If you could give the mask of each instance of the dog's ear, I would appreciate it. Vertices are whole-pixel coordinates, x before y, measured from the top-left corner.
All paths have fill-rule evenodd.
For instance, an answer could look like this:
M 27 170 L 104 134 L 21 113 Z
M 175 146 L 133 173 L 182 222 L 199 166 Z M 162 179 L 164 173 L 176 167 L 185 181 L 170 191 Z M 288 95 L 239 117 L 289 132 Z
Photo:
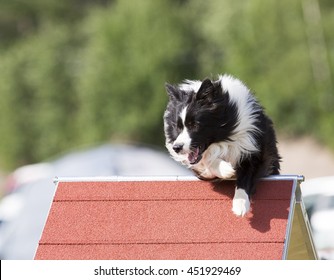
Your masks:
M 212 101 L 212 100 L 214 97 L 215 92 L 215 88 L 211 80 L 207 78 L 208 79 L 203 80 L 203 81 L 196 95 L 196 99 L 199 100 L 205 100 Z
M 180 97 L 180 93 L 179 89 L 175 86 L 171 84 L 167 83 L 165 83 L 165 88 L 167 93 L 170 98 L 174 98 L 179 99 Z

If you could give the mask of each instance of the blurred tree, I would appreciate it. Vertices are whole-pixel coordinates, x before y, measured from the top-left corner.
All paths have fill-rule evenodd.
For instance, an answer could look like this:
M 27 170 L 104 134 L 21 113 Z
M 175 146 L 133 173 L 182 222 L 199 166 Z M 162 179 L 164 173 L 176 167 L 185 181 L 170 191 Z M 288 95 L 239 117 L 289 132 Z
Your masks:
M 313 59 L 313 63 L 317 63 L 320 73 L 320 77 L 314 76 L 316 84 L 317 96 L 318 104 L 320 108 L 318 126 L 318 134 L 325 143 L 334 149 L 334 141 L 332 141 L 334 134 L 334 51 L 334 38 L 333 34 L 334 18 L 334 2 L 329 0 L 315 1 L 317 0 L 303 0 L 304 14 L 304 19 L 310 12 L 316 14 L 316 20 L 309 19 L 306 25 L 309 40 L 310 58 Z M 320 49 L 321 53 L 316 51 Z M 311 56 L 312 50 L 314 54 Z
M 95 143 L 117 138 L 163 145 L 162 115 L 167 97 L 164 91 L 164 81 L 179 81 L 186 76 L 193 77 L 197 70 L 196 60 L 192 59 L 195 39 L 186 26 L 187 17 L 181 14 L 182 2 L 176 6 L 170 6 L 168 1 L 152 1 L 141 2 L 120 1 L 108 7 L 91 9 L 87 18 L 79 25 L 65 25 L 46 20 L 37 31 L 0 54 L 1 64 L 0 91 L 3 97 L 0 107 L 0 144 L 1 162 L 8 167 L 39 161 L 66 149 L 73 148 L 78 145 Z
M 113 0 L 68 0 L 64 1 L 54 0 L 31 0 L 27 1 L 21 0 L 1 0 L 0 5 L 0 47 L 8 47 L 19 39 L 24 38 L 37 32 L 39 27 L 45 23 L 45 21 L 66 24 L 73 24 L 80 21 L 85 16 L 88 9 L 97 5 L 101 6 L 113 2 Z
M 73 69 L 74 39 L 69 29 L 63 26 L 46 26 L 38 35 L 32 36 L 9 50 L 0 57 L 1 61 L 0 68 L 0 89 L 1 95 L 0 112 L 0 147 L 1 161 L 8 167 L 39 161 L 68 147 L 70 142 L 73 138 L 73 129 L 70 121 L 75 113 L 76 107 L 76 99 L 72 84 Z
M 91 13 L 86 22 L 82 26 L 87 39 L 85 47 L 80 54 L 80 72 L 78 77 L 77 90 L 79 97 L 79 113 L 78 118 L 79 140 L 85 142 L 104 141 L 110 137 L 122 139 L 142 141 L 155 144 L 164 144 L 162 117 L 167 98 L 164 92 L 164 84 L 167 80 L 172 82 L 179 81 L 187 76 L 192 78 L 196 73 L 197 65 L 193 55 L 196 49 L 195 45 L 196 37 L 187 30 L 187 17 L 182 14 L 182 4 L 170 6 L 169 1 L 151 1 L 119 1 L 107 9 L 98 9 Z
M 281 132 L 293 134 L 312 134 L 334 148 L 334 96 L 333 92 L 334 38 L 332 30 L 334 23 L 334 5 L 332 0 L 263 1 L 207 0 L 178 1 L 74 0 L 63 1 L 53 0 L 1 0 L 0 5 L 0 163 L 8 168 L 42 160 L 61 151 L 81 145 L 107 141 L 111 139 L 131 140 L 164 145 L 162 117 L 167 98 L 164 92 L 165 81 L 177 83 L 184 79 L 202 79 L 207 76 L 215 78 L 216 73 L 230 73 L 240 78 L 253 89 Z
M 224 0 L 226 1 L 212 0 L 210 1 L 194 1 L 190 2 L 195 10 L 200 11 L 201 15 L 197 24 L 198 31 L 203 35 L 206 44 L 200 53 L 201 59 L 200 64 L 204 73 L 212 73 L 227 72 L 238 76 L 250 86 L 275 122 L 276 126 L 286 133 L 295 135 L 312 133 L 334 147 L 328 133 L 334 136 L 333 128 L 329 128 L 329 120 L 334 118 L 333 102 L 328 106 L 331 110 L 326 109 L 318 103 L 326 94 L 333 97 L 333 89 L 329 86 L 318 87 L 312 71 L 312 64 L 303 9 L 304 0 L 294 1 L 284 0 L 280 1 L 270 0 L 264 2 L 259 0 L 243 1 Z M 331 23 L 319 22 L 317 32 L 323 32 L 322 28 L 323 24 L 332 28 L 333 4 L 331 10 L 331 18 L 326 16 Z M 325 32 L 326 39 L 334 43 L 332 34 Z M 328 49 L 325 40 L 323 48 Z M 209 52 L 204 50 L 208 46 Z M 323 124 L 327 129 L 321 128 Z M 327 78 L 333 80 L 332 76 Z

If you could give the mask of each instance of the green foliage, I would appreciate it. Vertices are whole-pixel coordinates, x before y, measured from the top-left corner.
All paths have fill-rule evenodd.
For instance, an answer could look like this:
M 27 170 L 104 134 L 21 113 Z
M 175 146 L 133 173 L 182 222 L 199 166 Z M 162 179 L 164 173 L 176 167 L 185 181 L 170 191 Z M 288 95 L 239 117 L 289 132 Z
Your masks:
M 331 140 L 333 128 L 329 120 L 334 117 L 333 84 L 333 48 L 325 47 L 325 51 L 329 52 L 332 72 L 328 78 L 319 82 L 314 75 L 310 56 L 312 35 L 308 32 L 307 20 L 303 12 L 303 6 L 306 2 L 317 3 L 317 1 L 294 1 L 284 0 L 280 1 L 270 0 L 264 2 L 260 0 L 244 1 L 225 0 L 225 1 L 212 0 L 206 2 L 198 1 L 194 4 L 202 13 L 202 21 L 198 23 L 199 29 L 206 38 L 206 43 L 211 47 L 209 52 L 202 51 L 199 55 L 201 56 L 202 76 L 212 73 L 228 72 L 238 76 L 249 85 L 264 106 L 278 128 L 285 133 L 297 135 L 302 134 L 313 134 L 319 139 L 334 147 Z M 333 5 L 328 7 L 321 6 L 323 15 L 315 31 L 317 33 L 325 32 L 325 41 L 316 44 L 334 44 L 334 38 L 327 27 L 333 26 Z
M 192 37 L 183 30 L 184 20 L 178 13 L 177 7 L 168 5 L 168 1 L 138 1 L 134 2 L 120 1 L 106 10 L 97 10 L 89 16 L 82 26 L 87 41 L 80 53 L 80 72 L 77 82 L 78 102 L 80 108 L 78 116 L 78 123 L 85 126 L 85 130 L 80 130 L 80 140 L 85 142 L 102 141 L 110 137 L 123 138 L 163 144 L 162 125 L 162 115 L 166 100 L 163 86 L 166 80 L 181 80 L 185 74 L 194 74 L 196 67 L 190 61 L 186 64 L 181 62 L 192 50 Z
M 65 24 L 72 25 L 81 21 L 88 10 L 98 4 L 101 5 L 105 5 L 114 0 L 68 0 L 64 1 L 56 0 L 31 0 L 27 1 L 23 0 L 1 0 L 0 5 L 0 35 L 1 33 L 0 47 L 9 47 L 18 40 L 34 34 L 47 21 L 56 24 Z
M 334 40 L 332 29 L 334 22 L 334 6 L 331 1 L 303 0 L 260 1 L 210 0 L 174 1 L 170 0 L 122 1 L 111 0 L 27 1 L 15 1 L 5 0 L 0 2 L 0 96 L 0 165 L 7 168 L 39 161 L 65 150 L 84 145 L 116 139 L 163 145 L 162 117 L 167 98 L 164 92 L 165 81 L 177 83 L 185 78 L 200 79 L 220 73 L 231 73 L 244 81 L 252 88 L 281 132 L 293 134 L 311 134 L 333 147 L 334 127 L 334 96 L 333 92 Z M 320 17 L 310 18 L 307 14 L 316 12 L 320 3 Z
M 0 110 L 0 159 L 3 166 L 10 167 L 42 160 L 63 150 L 117 138 L 130 141 L 140 141 L 155 144 L 163 144 L 162 116 L 167 97 L 164 91 L 164 83 L 168 80 L 172 82 L 180 81 L 187 74 L 191 77 L 196 73 L 196 61 L 183 61 L 194 51 L 193 44 L 195 37 L 184 28 L 187 17 L 182 16 L 177 6 L 170 6 L 168 1 L 156 1 L 136 2 L 120 1 L 108 7 L 92 9 L 80 25 L 68 26 L 46 21 L 35 34 L 19 42 L 0 55 L 2 62 L 1 67 L 0 88 L 2 99 Z M 166 12 L 165 18 L 160 16 Z
M 0 148 L 1 160 L 8 166 L 37 161 L 58 152 L 68 146 L 69 141 L 73 136 L 72 129 L 70 121 L 75 112 L 75 98 L 72 86 L 71 59 L 73 52 L 70 34 L 65 27 L 50 27 L 45 28 L 41 33 L 22 42 L 2 55 L 0 69 L 1 73 L 0 82 L 1 101 L 0 106 L 1 117 L 0 122 Z

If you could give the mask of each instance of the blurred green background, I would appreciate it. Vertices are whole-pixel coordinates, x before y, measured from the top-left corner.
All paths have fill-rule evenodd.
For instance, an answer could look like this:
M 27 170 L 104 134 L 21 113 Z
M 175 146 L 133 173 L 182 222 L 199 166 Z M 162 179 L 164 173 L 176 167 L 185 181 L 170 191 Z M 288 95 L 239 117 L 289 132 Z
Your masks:
M 139 1 L 117 0 L 0 0 L 0 168 L 8 170 L 21 165 L 41 161 L 66 150 L 113 140 L 142 142 L 163 147 L 164 143 L 162 116 L 167 99 L 164 89 L 164 82 L 178 83 L 185 78 L 192 79 L 215 78 L 218 73 L 230 73 L 244 81 L 254 92 L 273 120 L 280 133 L 287 135 L 311 135 L 334 150 L 334 95 L 333 89 L 334 63 L 334 2 L 330 0 L 239 0 L 143 0 Z

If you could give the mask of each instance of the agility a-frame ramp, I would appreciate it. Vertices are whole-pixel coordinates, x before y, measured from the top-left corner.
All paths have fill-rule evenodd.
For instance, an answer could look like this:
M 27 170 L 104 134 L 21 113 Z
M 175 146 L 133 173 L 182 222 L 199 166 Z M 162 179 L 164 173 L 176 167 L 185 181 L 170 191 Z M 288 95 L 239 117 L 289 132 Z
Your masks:
M 57 189 L 50 210 L 34 259 L 99 259 L 130 260 L 161 259 L 166 260 L 223 259 L 316 259 L 317 255 L 314 247 L 309 223 L 301 195 L 300 184 L 304 177 L 299 176 L 272 176 L 259 181 L 251 206 L 251 211 L 243 218 L 236 216 L 231 212 L 235 181 L 230 180 L 212 184 L 192 177 L 106 177 L 84 178 L 56 178 Z

